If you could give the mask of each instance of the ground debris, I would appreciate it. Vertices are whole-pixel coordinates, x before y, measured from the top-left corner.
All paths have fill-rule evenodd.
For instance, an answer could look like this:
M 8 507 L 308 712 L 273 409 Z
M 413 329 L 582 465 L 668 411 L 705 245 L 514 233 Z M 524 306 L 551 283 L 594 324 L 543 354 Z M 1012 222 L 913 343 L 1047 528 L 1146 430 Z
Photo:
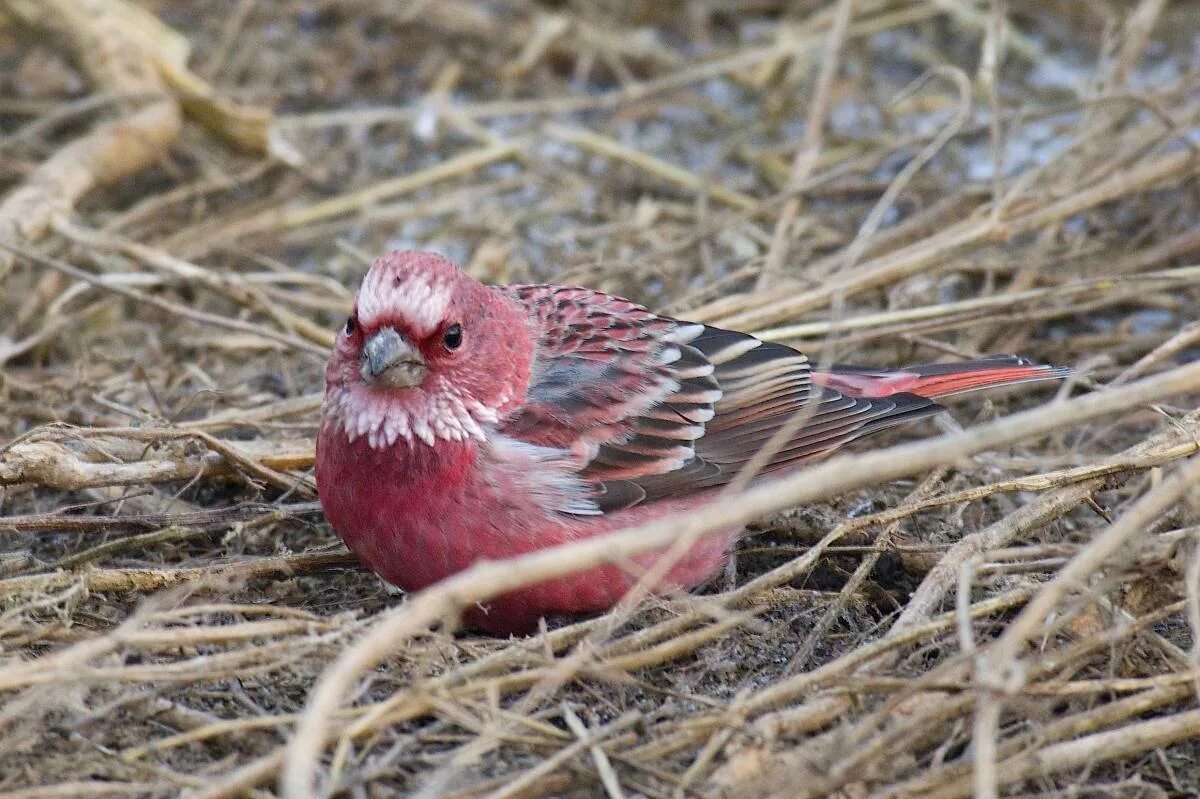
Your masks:
M 98 0 L 89 4 L 0 1 L 0 255 L 0 796 L 274 796 L 289 755 L 315 745 L 305 778 L 338 795 L 495 796 L 1193 796 L 1200 793 L 1200 497 L 1199 268 L 1197 23 L 1188 4 L 867 2 L 837 4 L 451 2 L 417 4 Z M 1053 385 L 959 403 L 948 426 L 1004 433 L 977 445 L 944 447 L 932 470 L 890 481 L 886 454 L 796 510 L 780 508 L 753 527 L 728 575 L 692 596 L 653 599 L 615 617 L 551 621 L 540 636 L 510 641 L 444 631 L 462 598 L 400 599 L 348 555 L 320 517 L 310 477 L 326 350 L 370 258 L 401 246 L 438 249 L 486 280 L 579 283 L 623 294 L 681 317 L 738 327 L 836 361 L 897 364 L 1011 353 L 1077 369 L 1055 406 Z M 939 432 L 926 422 L 872 440 L 872 448 Z M 311 712 L 332 676 L 346 683 L 325 715 Z M 1034 408 L 1025 431 L 988 427 L 989 421 Z M 352 671 L 337 665 L 347 652 L 366 653 Z

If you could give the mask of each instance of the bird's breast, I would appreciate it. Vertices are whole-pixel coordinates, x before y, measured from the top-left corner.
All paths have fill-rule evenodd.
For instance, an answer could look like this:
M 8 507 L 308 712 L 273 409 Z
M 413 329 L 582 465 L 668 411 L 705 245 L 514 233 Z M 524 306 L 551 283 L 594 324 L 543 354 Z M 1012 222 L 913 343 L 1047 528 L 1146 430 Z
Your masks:
M 433 448 L 418 440 L 400 440 L 390 447 L 372 448 L 364 436 L 350 442 L 340 429 L 322 427 L 317 443 L 316 480 L 324 513 L 336 532 L 369 568 L 405 590 L 416 590 L 463 569 L 480 559 L 505 551 L 529 524 L 529 515 L 520 498 L 492 483 L 479 464 L 480 446 L 473 441 L 462 442 L 439 440 Z
M 419 590 L 467 568 L 479 560 L 505 558 L 651 520 L 663 514 L 685 509 L 699 501 L 695 496 L 682 500 L 657 502 L 602 516 L 568 517 L 550 515 L 511 480 L 488 464 L 486 450 L 471 442 L 440 442 L 432 448 L 418 442 L 373 450 L 363 438 L 351 442 L 338 430 L 330 432 L 323 427 L 318 437 L 316 473 L 322 507 L 333 528 L 370 569 L 389 582 L 409 591 Z M 608 563 L 581 573 L 532 585 L 488 601 L 488 610 L 468 609 L 470 623 L 498 633 L 530 631 L 542 615 L 555 612 L 587 612 L 609 608 L 631 587 L 637 572 Z M 664 576 L 665 584 L 688 588 L 719 569 L 736 531 L 730 530 L 700 539 Z M 648 569 L 657 558 L 657 553 L 646 553 L 633 559 Z

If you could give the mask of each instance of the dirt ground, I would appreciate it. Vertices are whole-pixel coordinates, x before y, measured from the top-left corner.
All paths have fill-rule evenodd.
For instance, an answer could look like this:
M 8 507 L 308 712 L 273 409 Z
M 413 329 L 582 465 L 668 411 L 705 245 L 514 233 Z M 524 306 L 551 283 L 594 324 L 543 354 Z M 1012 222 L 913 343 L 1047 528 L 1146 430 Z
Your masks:
M 1194 3 L 917 0 L 600 2 L 319 0 L 0 0 L 0 796 L 672 797 L 1185 797 L 1200 788 L 1200 256 L 1200 6 Z M 357 565 L 322 519 L 310 471 L 326 351 L 368 263 L 381 252 L 408 246 L 439 250 L 485 281 L 552 281 L 604 288 L 681 317 L 754 332 L 801 348 L 815 360 L 895 365 L 1009 352 L 1076 369 L 1069 381 L 961 400 L 945 416 L 878 436 L 849 455 L 729 503 L 752 523 L 729 572 L 692 595 L 649 599 L 593 620 L 552 619 L 540 635 L 507 641 L 455 630 L 456 613 L 511 573 L 532 576 L 546 564 L 486 567 L 466 583 L 404 599 Z

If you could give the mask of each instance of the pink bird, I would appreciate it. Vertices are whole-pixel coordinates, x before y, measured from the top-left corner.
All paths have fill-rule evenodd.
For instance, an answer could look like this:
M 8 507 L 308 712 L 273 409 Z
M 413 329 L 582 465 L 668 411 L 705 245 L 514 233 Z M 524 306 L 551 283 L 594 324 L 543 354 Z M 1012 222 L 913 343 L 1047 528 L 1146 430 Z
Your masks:
M 484 559 L 501 559 L 627 527 L 710 502 L 788 418 L 815 402 L 811 417 L 760 472 L 767 476 L 822 457 L 858 438 L 943 410 L 932 399 L 973 389 L 1061 377 L 1067 371 L 1007 356 L 894 370 L 841 366 L 817 373 L 801 352 L 745 334 L 658 315 L 626 299 L 583 288 L 549 285 L 485 286 L 436 253 L 396 251 L 377 260 L 363 280 L 352 315 L 339 333 L 326 371 L 326 388 L 316 453 L 316 478 L 323 509 L 334 529 L 368 568 L 405 591 L 417 591 Z M 530 632 L 546 614 L 594 612 L 611 608 L 637 579 L 624 568 L 610 564 L 513 591 L 467 612 L 467 623 L 496 634 Z M 740 529 L 706 537 L 669 569 L 659 590 L 689 589 L 719 572 Z M 634 560 L 644 568 L 662 553 L 651 553 Z

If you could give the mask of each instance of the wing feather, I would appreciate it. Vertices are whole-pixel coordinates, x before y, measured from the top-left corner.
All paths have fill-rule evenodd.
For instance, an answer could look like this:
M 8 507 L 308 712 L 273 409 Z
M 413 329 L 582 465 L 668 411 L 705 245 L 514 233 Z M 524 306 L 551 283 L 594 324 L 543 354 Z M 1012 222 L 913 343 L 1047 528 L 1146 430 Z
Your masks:
M 808 359 L 800 352 L 741 333 L 660 316 L 630 301 L 588 289 L 543 285 L 500 288 L 527 308 L 537 336 L 537 350 L 525 404 L 500 426 L 502 435 L 569 454 L 578 479 L 591 487 L 585 512 L 609 512 L 661 497 L 691 493 L 724 485 L 799 411 L 812 415 L 771 459 L 762 472 L 769 473 L 821 456 L 863 435 L 939 411 L 940 405 L 908 393 L 881 398 L 852 397 L 814 384 Z

